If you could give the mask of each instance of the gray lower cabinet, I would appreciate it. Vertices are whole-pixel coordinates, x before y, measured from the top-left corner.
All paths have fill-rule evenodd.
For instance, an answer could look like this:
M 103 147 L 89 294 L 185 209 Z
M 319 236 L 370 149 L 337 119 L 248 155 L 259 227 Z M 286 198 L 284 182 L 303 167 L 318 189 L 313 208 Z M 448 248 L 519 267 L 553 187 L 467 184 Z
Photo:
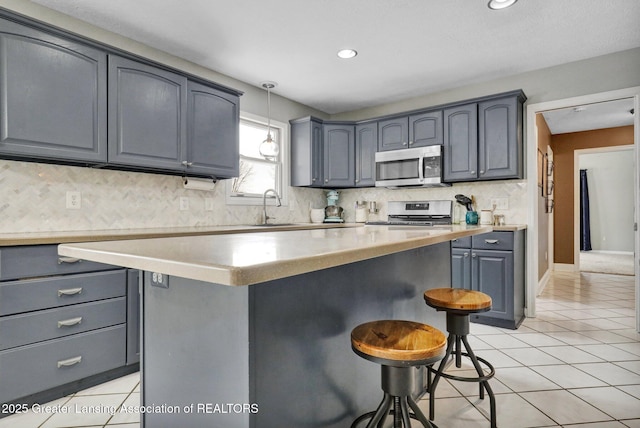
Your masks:
M 187 94 L 187 80 L 184 76 L 114 55 L 109 55 L 108 109 L 109 139 L 108 159 L 110 164 L 160 170 L 183 171 L 182 161 L 186 156 L 187 125 L 186 120 Z
M 139 358 L 139 346 L 131 343 L 138 340 L 138 293 L 137 272 L 108 265 L 58 257 L 56 245 L 0 247 L 0 372 L 3 376 L 0 391 L 0 403 L 13 402 L 35 402 L 41 399 L 50 400 L 137 369 L 136 363 Z
M 524 319 L 525 277 L 524 272 L 525 238 L 523 229 L 516 231 L 498 231 L 458 240 L 452 241 L 451 257 L 452 273 L 452 287 L 476 290 L 489 295 L 492 299 L 492 307 L 490 311 L 471 315 L 471 320 L 475 322 L 513 329 L 517 328 Z
M 104 164 L 107 160 L 107 56 L 105 52 L 86 46 L 4 19 L 0 19 L 0 100 L 0 157 L 26 160 L 35 160 L 77 164 Z

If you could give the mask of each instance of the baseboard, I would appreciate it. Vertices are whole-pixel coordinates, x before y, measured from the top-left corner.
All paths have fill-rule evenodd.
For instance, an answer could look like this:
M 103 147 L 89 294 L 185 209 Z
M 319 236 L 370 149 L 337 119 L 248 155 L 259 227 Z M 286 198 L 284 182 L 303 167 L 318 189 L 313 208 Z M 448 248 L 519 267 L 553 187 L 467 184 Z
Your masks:
M 569 264 L 555 263 L 553 266 L 554 270 L 558 271 L 571 272 L 576 272 L 576 265 L 574 264 Z
M 537 289 L 536 296 L 539 296 L 543 292 L 549 281 L 551 277 L 551 272 L 553 272 L 549 269 L 547 269 L 547 270 L 543 276 L 539 281 Z

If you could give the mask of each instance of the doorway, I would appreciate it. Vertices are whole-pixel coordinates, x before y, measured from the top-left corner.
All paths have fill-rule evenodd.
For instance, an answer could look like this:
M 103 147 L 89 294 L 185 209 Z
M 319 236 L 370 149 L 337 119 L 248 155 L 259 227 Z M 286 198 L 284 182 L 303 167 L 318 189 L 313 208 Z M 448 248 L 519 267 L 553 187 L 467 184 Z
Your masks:
M 603 273 L 622 275 L 635 275 L 633 262 L 634 244 L 632 231 L 634 226 L 633 183 L 635 164 L 633 156 L 633 146 L 617 146 L 578 150 L 574 151 L 574 195 L 579 195 L 580 178 L 581 170 L 585 176 L 589 202 L 588 213 L 589 220 L 588 239 L 581 237 L 585 234 L 580 226 L 581 219 L 580 198 L 576 197 L 574 201 L 574 227 L 574 231 L 574 255 L 575 270 L 580 272 Z
M 629 98 L 633 99 L 633 108 L 637 113 L 640 102 L 640 87 L 620 90 L 528 105 L 527 112 L 527 168 L 529 180 L 528 193 L 529 208 L 528 213 L 529 226 L 527 252 L 527 276 L 526 313 L 527 317 L 535 317 L 536 311 L 536 297 L 540 281 L 539 270 L 539 218 L 540 206 L 539 189 L 536 185 L 538 166 L 538 130 L 536 124 L 536 114 L 551 110 L 571 108 L 588 104 L 598 103 Z M 638 146 L 640 142 L 640 124 L 639 115 L 635 114 L 633 119 L 634 155 L 635 164 L 638 165 L 639 153 Z M 638 171 L 634 168 L 634 189 L 633 194 L 634 204 L 634 224 L 637 225 L 638 219 L 638 206 L 639 196 Z M 636 300 L 636 330 L 640 332 L 640 284 L 636 273 L 635 278 Z M 634 269 L 637 274 L 638 267 L 638 257 L 640 245 L 639 235 L 636 227 L 634 235 Z M 556 220 L 556 229 L 560 226 Z

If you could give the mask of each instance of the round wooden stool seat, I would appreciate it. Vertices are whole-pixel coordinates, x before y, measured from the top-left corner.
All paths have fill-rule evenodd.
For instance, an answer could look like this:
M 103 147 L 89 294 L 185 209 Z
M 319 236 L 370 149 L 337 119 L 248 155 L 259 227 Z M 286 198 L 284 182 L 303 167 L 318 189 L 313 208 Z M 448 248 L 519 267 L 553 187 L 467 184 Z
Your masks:
M 438 288 L 429 290 L 424 293 L 424 299 L 426 304 L 438 310 L 451 311 L 466 313 L 486 312 L 491 309 L 492 301 L 490 296 L 482 292 L 470 290 L 454 288 Z
M 358 326 L 351 332 L 351 341 L 353 350 L 364 358 L 383 364 L 392 365 L 422 365 L 439 360 L 443 356 L 447 344 L 447 340 L 444 334 L 436 328 L 418 322 L 395 320 L 380 320 L 365 323 Z

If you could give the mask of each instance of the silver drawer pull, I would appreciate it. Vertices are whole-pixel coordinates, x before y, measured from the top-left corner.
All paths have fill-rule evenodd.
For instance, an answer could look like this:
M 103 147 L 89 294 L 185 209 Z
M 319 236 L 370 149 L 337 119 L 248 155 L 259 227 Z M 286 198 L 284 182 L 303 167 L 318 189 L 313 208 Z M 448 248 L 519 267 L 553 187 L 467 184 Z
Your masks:
M 81 294 L 81 293 L 83 289 L 82 287 L 77 287 L 79 288 L 65 289 L 59 289 L 58 292 L 58 297 L 60 297 L 64 295 L 67 296 L 79 294 Z
M 78 258 L 68 257 L 59 257 L 58 260 L 58 264 L 64 264 L 62 263 L 69 264 L 78 263 L 82 261 L 82 260 Z
M 82 361 L 82 356 L 78 356 L 66 360 L 62 360 L 57 362 L 57 368 L 67 367 L 72 366 L 78 364 Z
M 485 243 L 490 244 L 496 244 L 500 241 L 497 239 L 485 239 Z
M 65 320 L 58 321 L 57 324 L 58 328 L 67 327 L 68 327 L 80 324 L 82 320 L 82 317 L 75 317 L 77 318 L 73 318 Z

